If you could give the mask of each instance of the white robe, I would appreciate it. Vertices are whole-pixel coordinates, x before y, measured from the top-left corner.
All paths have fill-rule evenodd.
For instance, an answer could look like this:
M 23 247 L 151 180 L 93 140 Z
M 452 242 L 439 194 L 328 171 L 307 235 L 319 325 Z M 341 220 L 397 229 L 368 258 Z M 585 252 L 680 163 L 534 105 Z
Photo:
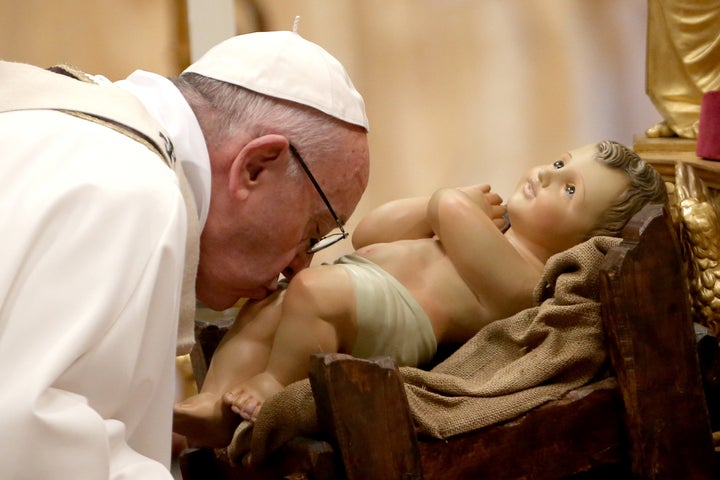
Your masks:
M 172 408 L 175 390 L 175 349 L 179 298 L 181 290 L 186 230 L 185 206 L 173 171 L 150 149 L 101 125 L 54 111 L 23 111 L 0 114 L 0 360 L 0 479 L 55 479 L 169 479 Z M 173 135 L 187 135 L 201 142 L 175 150 L 180 161 L 198 153 L 198 169 L 207 169 L 206 179 L 194 172 L 191 184 L 197 199 L 209 199 L 209 167 L 204 142 L 188 106 L 167 105 L 169 115 L 182 115 L 186 121 L 167 130 Z M 179 94 L 166 80 L 152 79 L 158 95 L 153 101 L 161 104 Z M 198 205 L 198 212 L 207 212 L 207 205 Z

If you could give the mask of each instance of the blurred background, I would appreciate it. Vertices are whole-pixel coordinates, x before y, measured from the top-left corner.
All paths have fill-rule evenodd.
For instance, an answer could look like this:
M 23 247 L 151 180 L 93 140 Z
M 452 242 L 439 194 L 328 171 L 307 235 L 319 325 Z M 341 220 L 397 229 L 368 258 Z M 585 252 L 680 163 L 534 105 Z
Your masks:
M 529 166 L 554 159 L 568 149 L 608 137 L 631 146 L 633 136 L 661 119 L 645 94 L 646 0 L 121 0 L 0 0 L 0 58 L 46 66 L 64 62 L 117 81 L 138 68 L 174 76 L 213 44 L 233 34 L 261 30 L 291 30 L 295 15 L 300 15 L 299 33 L 327 49 L 345 65 L 356 87 L 364 96 L 370 121 L 371 178 L 365 195 L 349 223 L 351 231 L 364 212 L 390 199 L 431 193 L 436 187 L 488 182 L 504 197 L 508 197 L 523 171 Z M 326 261 L 350 250 L 350 242 L 343 242 L 315 260 Z

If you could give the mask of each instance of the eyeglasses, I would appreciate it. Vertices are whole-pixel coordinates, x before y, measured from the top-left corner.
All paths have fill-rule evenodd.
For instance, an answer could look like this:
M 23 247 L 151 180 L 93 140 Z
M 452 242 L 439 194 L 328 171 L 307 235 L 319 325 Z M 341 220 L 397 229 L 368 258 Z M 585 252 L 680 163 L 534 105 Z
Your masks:
M 296 158 L 316 190 L 321 197 L 340 231 L 339 233 L 333 233 L 326 235 L 319 239 L 310 239 L 310 247 L 306 252 L 309 254 L 313 254 L 330 246 L 350 236 L 343 227 L 342 223 L 336 214 L 323 191 L 309 169 L 307 165 L 300 155 L 296 148 L 290 143 L 289 148 L 291 153 Z

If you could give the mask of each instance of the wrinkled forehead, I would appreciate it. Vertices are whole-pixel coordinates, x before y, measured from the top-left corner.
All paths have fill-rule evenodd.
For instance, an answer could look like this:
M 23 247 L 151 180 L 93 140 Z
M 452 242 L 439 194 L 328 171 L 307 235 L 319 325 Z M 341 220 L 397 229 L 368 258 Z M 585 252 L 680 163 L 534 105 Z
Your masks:
M 357 169 L 349 171 L 348 170 L 338 169 L 343 171 L 337 175 L 330 178 L 326 194 L 335 212 L 342 222 L 345 223 L 353 213 L 363 194 L 367 186 L 367 175 L 363 172 Z
M 351 136 L 335 156 L 318 163 L 319 173 L 322 178 L 318 180 L 338 216 L 344 221 L 351 215 L 365 190 L 369 179 L 369 157 L 367 137 L 364 133 L 361 135 Z

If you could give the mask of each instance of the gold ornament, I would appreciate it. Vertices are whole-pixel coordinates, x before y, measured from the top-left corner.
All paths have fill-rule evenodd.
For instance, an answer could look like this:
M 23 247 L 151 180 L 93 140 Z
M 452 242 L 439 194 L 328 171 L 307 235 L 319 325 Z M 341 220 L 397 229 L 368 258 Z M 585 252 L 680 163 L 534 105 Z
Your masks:
M 720 333 L 720 224 L 718 212 L 717 194 L 707 188 L 701 179 L 696 175 L 692 166 L 679 162 L 675 168 L 676 178 L 674 194 L 681 240 L 688 267 L 689 287 L 693 317 L 696 322 L 705 326 L 717 337 Z

